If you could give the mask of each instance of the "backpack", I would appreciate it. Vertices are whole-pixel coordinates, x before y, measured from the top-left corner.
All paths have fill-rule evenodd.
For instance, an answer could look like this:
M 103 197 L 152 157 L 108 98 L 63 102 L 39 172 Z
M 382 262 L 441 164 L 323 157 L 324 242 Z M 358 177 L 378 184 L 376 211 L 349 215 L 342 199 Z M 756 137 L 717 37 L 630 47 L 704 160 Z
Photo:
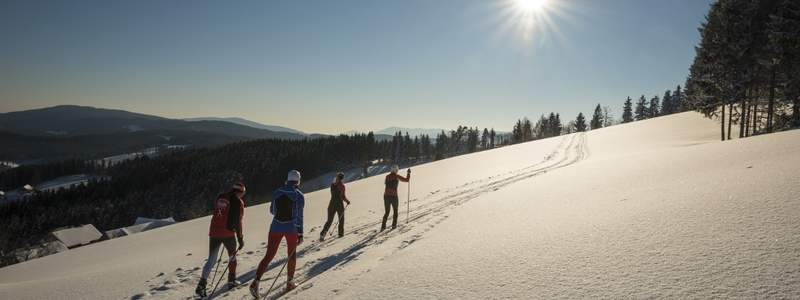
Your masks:
M 293 215 L 294 201 L 285 194 L 282 194 L 278 199 L 272 200 L 275 201 L 275 206 L 274 219 L 275 219 L 281 222 L 288 222 L 293 219 Z

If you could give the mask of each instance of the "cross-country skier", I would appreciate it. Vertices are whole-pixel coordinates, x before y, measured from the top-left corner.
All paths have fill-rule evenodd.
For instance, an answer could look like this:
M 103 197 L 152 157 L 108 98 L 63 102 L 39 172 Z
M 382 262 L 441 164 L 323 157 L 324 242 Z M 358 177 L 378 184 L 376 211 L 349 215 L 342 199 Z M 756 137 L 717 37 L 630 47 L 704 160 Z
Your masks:
M 293 170 L 288 173 L 287 180 L 284 186 L 273 192 L 273 199 L 270 206 L 270 213 L 274 216 L 271 225 L 268 237 L 268 242 L 266 255 L 259 263 L 255 278 L 250 286 L 250 292 L 255 298 L 259 298 L 259 283 L 262 276 L 276 254 L 279 246 L 282 239 L 285 238 L 287 242 L 287 253 L 288 257 L 287 268 L 287 282 L 286 291 L 290 291 L 296 287 L 293 281 L 296 263 L 296 247 L 303 242 L 303 220 L 304 196 L 298 188 L 301 178 L 300 172 Z
M 397 189 L 400 181 L 404 182 L 408 182 L 410 179 L 411 170 L 407 170 L 407 176 L 405 177 L 398 175 L 399 168 L 397 165 L 393 165 L 390 174 L 387 175 L 385 179 L 385 184 L 384 203 L 385 211 L 382 221 L 381 231 L 385 230 L 390 207 L 391 206 L 393 210 L 393 218 L 392 229 L 395 229 L 397 225 L 399 199 Z
M 197 295 L 201 297 L 206 297 L 206 287 L 208 277 L 217 260 L 219 253 L 219 247 L 223 244 L 229 257 L 228 270 L 228 280 L 227 287 L 231 289 L 241 284 L 236 281 L 236 253 L 244 246 L 242 222 L 244 213 L 244 203 L 243 198 L 246 192 L 245 184 L 241 183 L 235 183 L 229 191 L 218 196 L 214 204 L 214 213 L 211 220 L 209 232 L 209 253 L 208 258 L 202 270 L 201 278 L 196 288 Z
M 351 204 L 345 193 L 345 186 L 343 182 L 344 174 L 339 171 L 330 187 L 331 197 L 327 211 L 327 220 L 320 234 L 320 240 L 322 242 L 331 225 L 333 220 L 334 214 L 338 215 L 338 236 L 343 238 L 344 232 L 344 223 L 345 219 L 344 212 L 344 203 Z

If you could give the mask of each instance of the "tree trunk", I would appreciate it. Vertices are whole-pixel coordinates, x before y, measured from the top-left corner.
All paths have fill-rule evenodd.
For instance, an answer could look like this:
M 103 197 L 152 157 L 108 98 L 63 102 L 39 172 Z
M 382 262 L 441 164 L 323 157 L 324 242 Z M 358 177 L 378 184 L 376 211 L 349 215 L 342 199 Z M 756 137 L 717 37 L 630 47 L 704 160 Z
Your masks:
M 794 96 L 793 103 L 793 112 L 794 126 L 800 126 L 800 97 L 796 96 Z
M 775 72 L 776 74 L 775 68 L 773 68 L 770 81 L 770 86 L 769 99 L 767 111 L 767 133 L 773 133 L 773 117 L 774 111 L 775 77 Z
M 744 138 L 744 130 L 747 122 L 746 121 L 746 100 L 749 95 L 749 89 L 747 89 L 740 105 L 741 111 L 741 112 L 738 119 L 739 121 L 739 138 Z
M 729 105 L 728 125 L 727 132 L 727 139 L 729 140 L 731 139 L 731 135 L 733 116 L 733 110 L 734 102 L 731 102 Z
M 744 128 L 744 136 L 747 137 L 749 136 L 750 123 L 751 105 L 749 104 L 747 104 L 745 109 Z
M 753 107 L 753 115 L 752 134 L 754 135 L 758 133 L 758 120 L 759 116 L 758 111 L 758 103 L 755 103 Z
M 725 141 L 725 107 L 724 102 L 723 105 L 721 107 L 721 117 L 720 122 L 721 120 L 721 140 L 724 141 Z

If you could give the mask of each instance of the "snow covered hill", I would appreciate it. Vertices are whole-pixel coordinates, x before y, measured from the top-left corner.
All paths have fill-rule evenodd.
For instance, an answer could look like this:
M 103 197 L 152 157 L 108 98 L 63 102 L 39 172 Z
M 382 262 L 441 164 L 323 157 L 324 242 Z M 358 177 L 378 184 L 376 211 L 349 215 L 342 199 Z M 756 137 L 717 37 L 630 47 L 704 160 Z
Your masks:
M 538 298 L 792 298 L 800 294 L 800 190 L 797 173 L 800 166 L 800 130 L 719 143 L 716 123 L 695 113 L 684 113 L 597 130 L 536 141 L 429 163 L 414 168 L 410 213 L 402 202 L 400 228 L 378 234 L 382 212 L 383 177 L 376 176 L 348 183 L 348 196 L 354 203 L 348 208 L 345 238 L 316 242 L 330 194 L 325 190 L 308 194 L 305 213 L 307 241 L 298 249 L 298 288 L 284 297 L 301 299 Z M 0 299 L 189 299 L 197 282 L 200 268 L 207 253 L 208 216 L 155 230 L 92 245 L 0 269 Z M 240 281 L 249 282 L 254 276 L 254 268 L 264 254 L 267 228 L 270 217 L 264 204 L 246 208 L 245 247 L 239 258 Z M 262 290 L 268 287 L 286 257 L 284 247 L 263 279 Z M 216 294 L 214 299 L 250 299 L 245 288 Z M 406 200 L 406 186 L 401 184 L 400 198 Z M 279 286 L 285 279 L 285 273 L 278 280 Z

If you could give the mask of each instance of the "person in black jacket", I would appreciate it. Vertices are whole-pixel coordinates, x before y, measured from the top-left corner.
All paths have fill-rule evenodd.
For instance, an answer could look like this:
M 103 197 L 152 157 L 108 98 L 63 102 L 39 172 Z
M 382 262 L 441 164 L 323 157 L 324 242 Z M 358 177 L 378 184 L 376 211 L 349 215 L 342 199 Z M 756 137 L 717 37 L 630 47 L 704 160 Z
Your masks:
M 344 213 L 345 207 L 344 203 L 351 204 L 345 193 L 345 186 L 343 182 L 344 174 L 340 172 L 336 176 L 334 181 L 330 187 L 331 197 L 327 211 L 327 220 L 320 234 L 320 241 L 324 241 L 324 238 L 332 223 L 334 214 L 338 215 L 338 236 L 343 238 L 344 232 L 344 224 L 345 218 Z

